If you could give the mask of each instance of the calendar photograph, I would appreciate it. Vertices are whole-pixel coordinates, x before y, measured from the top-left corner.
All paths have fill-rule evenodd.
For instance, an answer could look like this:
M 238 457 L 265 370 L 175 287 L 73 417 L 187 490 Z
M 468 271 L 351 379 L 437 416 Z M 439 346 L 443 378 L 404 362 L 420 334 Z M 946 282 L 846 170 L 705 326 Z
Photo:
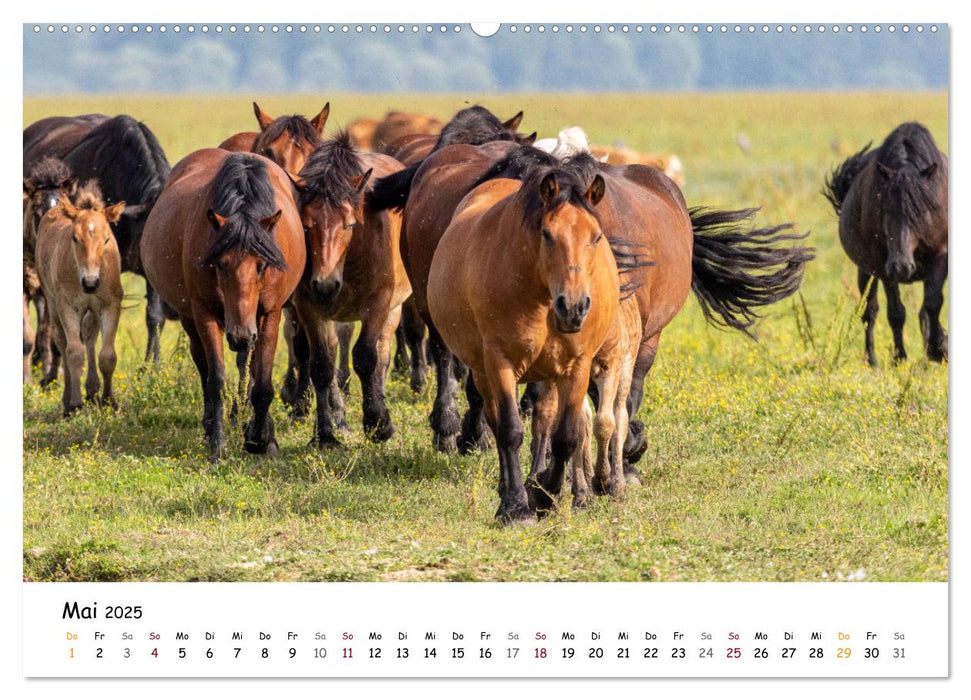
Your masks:
M 226 23 L 23 24 L 23 582 L 179 582 L 624 582 L 655 583 L 947 583 L 949 570 L 948 271 L 949 33 L 947 24 L 252 24 Z

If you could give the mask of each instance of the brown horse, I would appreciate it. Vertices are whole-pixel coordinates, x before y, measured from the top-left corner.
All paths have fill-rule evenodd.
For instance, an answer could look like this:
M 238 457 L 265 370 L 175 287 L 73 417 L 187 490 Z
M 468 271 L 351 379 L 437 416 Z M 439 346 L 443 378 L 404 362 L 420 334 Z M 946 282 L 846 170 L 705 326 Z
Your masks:
M 392 111 L 386 114 L 382 120 L 375 125 L 372 140 L 372 149 L 376 152 L 384 152 L 385 147 L 404 135 L 417 134 L 436 136 L 441 132 L 444 125 L 442 121 L 432 115 Z
M 426 157 L 452 145 L 461 144 L 478 145 L 495 142 L 506 142 L 529 144 L 535 142 L 536 134 L 524 135 L 517 133 L 523 117 L 522 110 L 504 123 L 486 108 L 476 105 L 459 111 L 442 129 L 438 136 L 406 137 L 402 140 L 409 140 L 409 146 L 400 151 L 396 159 L 407 165 L 405 169 L 375 184 L 372 200 L 381 208 L 404 208 L 413 178 Z M 425 349 L 424 345 L 425 325 L 419 310 L 410 300 L 403 305 L 402 322 L 396 333 L 397 341 L 396 366 L 406 366 L 409 362 L 405 348 L 410 348 L 411 386 L 414 391 L 419 393 L 423 390 L 426 371 Z M 458 203 L 460 195 L 451 206 Z
M 126 203 L 120 202 L 106 208 L 97 185 L 89 184 L 77 193 L 75 203 L 66 197 L 59 199 L 57 205 L 43 217 L 37 233 L 36 250 L 39 274 L 54 329 L 54 339 L 65 362 L 65 383 L 63 395 L 63 412 L 68 417 L 82 406 L 80 379 L 87 353 L 89 362 L 86 390 L 88 400 L 96 400 L 99 387 L 98 368 L 104 379 L 101 402 L 113 406 L 112 377 L 117 362 L 114 344 L 123 294 L 120 253 L 110 227 L 123 213 Z M 93 359 L 96 340 L 100 330 L 103 343 L 97 357 L 98 369 L 94 367 Z
M 360 151 L 373 151 L 374 135 L 375 130 L 378 124 L 378 120 L 371 118 L 363 117 L 355 120 L 348 124 L 345 129 L 349 136 L 354 147 Z
M 894 338 L 894 361 L 901 361 L 907 358 L 903 338 L 906 310 L 900 298 L 899 284 L 920 281 L 924 282 L 924 298 L 920 313 L 920 324 L 927 356 L 932 361 L 945 361 L 948 355 L 948 338 L 938 318 L 944 301 L 943 289 L 948 273 L 948 159 L 937 147 L 927 129 L 914 122 L 898 126 L 875 152 L 868 146 L 838 167 L 827 181 L 824 192 L 839 217 L 839 233 L 842 246 L 857 268 L 860 293 L 867 295 L 864 314 L 866 358 L 872 367 L 878 364 L 874 346 L 874 326 L 878 311 L 877 280 L 882 281 L 887 299 L 887 314 Z
M 63 160 L 93 129 L 110 120 L 109 116 L 101 114 L 89 114 L 73 117 L 56 116 L 44 118 L 33 123 L 23 130 L 23 173 L 26 178 L 32 170 L 43 158 L 52 157 Z
M 37 232 L 41 219 L 63 199 L 74 195 L 77 188 L 77 181 L 63 162 L 55 157 L 49 156 L 37 162 L 23 182 L 23 304 L 24 310 L 23 379 L 26 384 L 30 382 L 30 367 L 34 354 L 42 367 L 45 378 L 53 379 L 57 374 L 58 355 L 54 352 L 52 328 L 36 265 L 35 249 Z M 38 323 L 36 335 L 29 317 L 29 305 L 32 301 L 35 305 Z
M 362 323 L 361 332 L 353 350 L 354 368 L 362 384 L 364 429 L 369 438 L 380 441 L 390 439 L 395 428 L 385 403 L 384 388 L 390 357 L 390 340 L 400 315 L 400 305 L 412 292 L 399 254 L 400 216 L 394 213 L 369 211 L 364 202 L 371 175 L 383 177 L 401 170 L 401 164 L 385 155 L 356 153 L 345 133 L 325 143 L 312 154 L 296 182 L 309 259 L 308 268 L 294 298 L 294 305 L 310 345 L 309 374 L 318 397 L 314 441 L 322 447 L 339 443 L 334 434 L 333 400 L 328 398 L 334 379 L 334 321 Z M 300 374 L 307 375 L 306 369 L 299 369 Z
M 225 444 L 222 398 L 225 376 L 223 356 L 224 332 L 231 350 L 240 353 L 252 352 L 250 397 L 255 415 L 245 430 L 245 449 L 255 453 L 274 453 L 278 450 L 268 409 L 273 397 L 272 369 L 283 305 L 295 291 L 306 264 L 304 237 L 291 183 L 285 171 L 267 158 L 254 154 L 229 152 L 219 149 L 204 149 L 187 155 L 174 169 L 146 224 L 142 241 L 142 257 L 147 276 L 163 298 L 177 310 L 190 341 L 190 351 L 199 372 L 205 399 L 204 426 L 213 461 L 219 459 Z
M 593 357 L 606 339 L 617 313 L 619 289 L 617 268 L 594 208 L 604 196 L 604 180 L 598 175 L 587 189 L 568 171 L 546 168 L 538 170 L 523 182 L 502 178 L 481 184 L 461 202 L 434 255 L 428 281 L 429 310 L 442 339 L 469 368 L 482 400 L 482 409 L 496 439 L 500 464 L 498 520 L 505 523 L 529 520 L 559 492 L 566 463 L 572 456 L 579 441 L 579 428 Z M 554 385 L 559 402 L 552 441 L 553 467 L 532 476 L 528 502 L 520 471 L 519 454 L 523 433 L 517 402 L 517 382 L 546 380 Z
M 230 137 L 218 146 L 222 149 L 237 152 L 244 151 L 256 153 L 273 161 L 289 173 L 297 174 L 305 163 L 307 158 L 320 143 L 330 110 L 329 101 L 318 114 L 309 121 L 301 115 L 285 116 L 274 118 L 266 113 L 254 101 L 253 109 L 260 128 L 260 132 L 241 132 Z

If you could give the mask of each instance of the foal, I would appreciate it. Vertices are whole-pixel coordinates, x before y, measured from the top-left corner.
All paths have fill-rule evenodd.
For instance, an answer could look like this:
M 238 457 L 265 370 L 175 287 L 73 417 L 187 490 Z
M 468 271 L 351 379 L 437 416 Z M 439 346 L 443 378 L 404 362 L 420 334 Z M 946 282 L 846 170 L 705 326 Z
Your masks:
M 38 271 L 54 328 L 54 340 L 65 362 L 65 383 L 63 397 L 64 416 L 69 416 L 82 406 L 80 379 L 87 351 L 89 359 L 88 378 L 85 386 L 88 400 L 95 400 L 100 384 L 98 374 L 91 360 L 99 331 L 103 339 L 97 362 L 104 381 L 101 402 L 113 406 L 112 379 L 116 364 L 115 339 L 123 294 L 121 282 L 121 261 L 118 246 L 109 224 L 117 221 L 124 211 L 125 203 L 119 202 L 106 208 L 97 185 L 89 184 L 78 193 L 74 202 L 65 197 L 42 219 L 37 235 L 36 248 Z

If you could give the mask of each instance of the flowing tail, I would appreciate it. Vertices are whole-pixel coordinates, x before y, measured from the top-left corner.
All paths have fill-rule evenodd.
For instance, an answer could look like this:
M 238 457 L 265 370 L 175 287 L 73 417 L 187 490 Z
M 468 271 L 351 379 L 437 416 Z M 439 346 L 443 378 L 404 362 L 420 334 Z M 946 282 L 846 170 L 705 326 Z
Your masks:
M 403 209 L 407 201 L 415 174 L 424 160 L 397 172 L 377 180 L 366 196 L 366 205 L 368 210 L 376 212 L 391 209 Z
M 870 155 L 870 148 L 871 144 L 867 144 L 863 149 L 836 167 L 826 180 L 822 193 L 830 203 L 838 216 L 845 198 L 853 181 L 865 165 Z
M 799 289 L 806 263 L 814 258 L 816 249 L 799 245 L 777 247 L 779 243 L 804 240 L 809 234 L 782 233 L 793 229 L 791 224 L 746 230 L 742 223 L 750 221 L 758 210 L 719 211 L 693 207 L 689 212 L 694 233 L 692 286 L 707 320 L 714 325 L 739 330 L 754 338 L 750 329 L 759 317 L 758 309 L 794 294 Z

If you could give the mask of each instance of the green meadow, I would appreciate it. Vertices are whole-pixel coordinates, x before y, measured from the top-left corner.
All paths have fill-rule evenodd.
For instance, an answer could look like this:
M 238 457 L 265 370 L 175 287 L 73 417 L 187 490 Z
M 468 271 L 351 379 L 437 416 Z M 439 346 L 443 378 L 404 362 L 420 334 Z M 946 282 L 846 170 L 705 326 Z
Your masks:
M 399 432 L 387 444 L 371 445 L 360 432 L 360 385 L 353 378 L 344 448 L 321 453 L 309 447 L 311 424 L 290 419 L 278 400 L 271 406 L 281 453 L 270 459 L 244 453 L 240 428 L 232 428 L 227 458 L 210 466 L 201 426 L 202 395 L 184 334 L 171 322 L 164 329 L 160 367 L 144 366 L 144 281 L 130 275 L 118 343 L 117 411 L 88 406 L 70 421 L 61 418 L 60 385 L 45 394 L 35 382 L 23 388 L 23 576 L 28 581 L 444 581 L 836 581 L 945 581 L 948 575 L 948 367 L 924 360 L 917 315 L 923 293 L 919 284 L 903 288 L 909 361 L 894 366 L 883 295 L 876 335 L 880 369 L 865 365 L 855 270 L 838 244 L 836 218 L 819 191 L 831 167 L 872 140 L 877 145 L 898 123 L 917 119 L 929 128 L 941 149 L 947 152 L 947 95 L 942 93 L 756 93 L 699 95 L 504 95 L 500 96 L 316 95 L 259 97 L 266 112 L 314 114 L 331 101 L 330 132 L 360 116 L 380 117 L 388 108 L 425 111 L 444 117 L 477 100 L 504 118 L 524 109 L 523 129 L 549 137 L 565 126 L 582 125 L 592 141 L 678 155 L 684 165 L 688 206 L 761 207 L 758 224 L 791 221 L 818 250 L 798 296 L 768 308 L 753 340 L 707 326 L 693 297 L 665 332 L 638 417 L 645 424 L 650 447 L 639 464 L 644 485 L 628 489 L 624 502 L 599 499 L 591 508 L 573 512 L 567 496 L 557 512 L 532 527 L 496 526 L 498 461 L 493 451 L 468 457 L 434 452 L 427 419 L 433 400 L 432 375 L 424 395 L 413 395 L 404 376 L 389 377 L 389 407 Z M 24 125 L 51 114 L 130 113 L 155 131 L 172 164 L 194 149 L 215 145 L 232 133 L 256 128 L 249 97 L 103 97 L 24 100 Z M 282 345 L 277 360 L 278 387 L 286 364 Z

